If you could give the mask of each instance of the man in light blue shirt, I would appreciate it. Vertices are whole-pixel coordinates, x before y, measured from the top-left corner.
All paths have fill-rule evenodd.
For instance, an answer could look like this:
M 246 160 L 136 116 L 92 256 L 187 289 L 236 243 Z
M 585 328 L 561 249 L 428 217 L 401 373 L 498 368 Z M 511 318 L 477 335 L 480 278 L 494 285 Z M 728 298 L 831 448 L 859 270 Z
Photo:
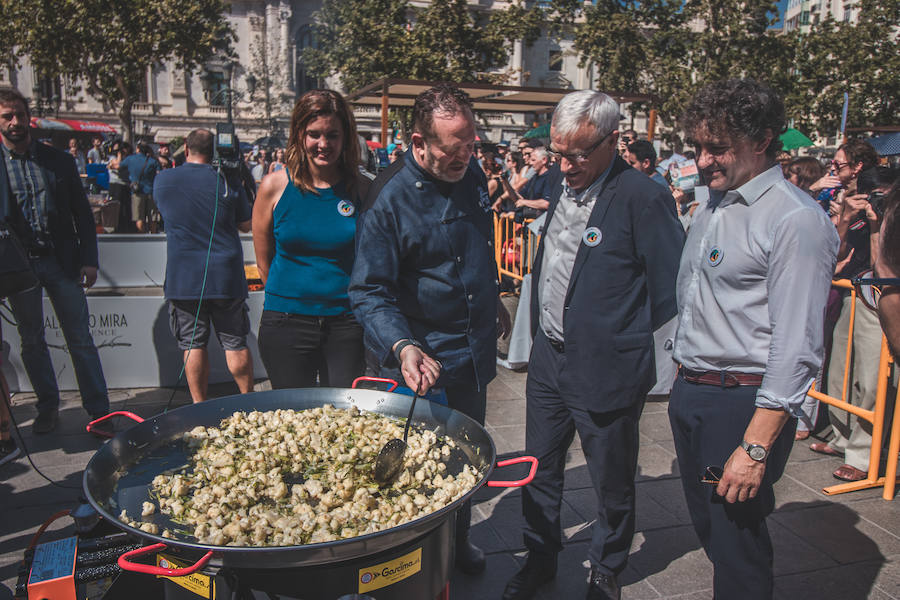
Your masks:
M 792 445 L 797 418 L 806 418 L 800 407 L 823 361 L 823 315 L 839 242 L 830 220 L 809 196 L 785 180 L 775 158 L 784 124 L 784 104 L 770 87 L 750 80 L 731 80 L 710 85 L 696 94 L 686 111 L 685 128 L 697 146 L 698 165 L 710 190 L 710 200 L 697 210 L 684 248 L 676 288 L 679 316 L 673 356 L 681 366 L 670 396 L 669 412 L 685 495 L 696 532 L 714 567 L 715 598 L 766 600 L 773 596 L 772 547 L 764 519 L 774 508 L 773 484 L 781 477 Z
M 152 149 L 146 144 L 138 144 L 138 152 L 127 157 L 121 163 L 128 171 L 132 193 L 132 218 L 138 231 L 142 233 L 155 232 L 159 219 L 159 212 L 152 198 L 153 182 L 159 169 L 159 163 L 153 155 Z

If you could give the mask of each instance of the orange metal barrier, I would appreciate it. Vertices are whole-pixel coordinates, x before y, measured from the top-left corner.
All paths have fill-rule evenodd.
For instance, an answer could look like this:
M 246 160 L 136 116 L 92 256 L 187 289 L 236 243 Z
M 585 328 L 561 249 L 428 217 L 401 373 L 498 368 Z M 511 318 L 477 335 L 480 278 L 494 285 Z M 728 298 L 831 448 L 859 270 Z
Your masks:
M 495 258 L 499 276 L 507 276 L 521 281 L 524 276 L 532 271 L 534 257 L 536 253 L 539 239 L 527 226 L 534 219 L 527 219 L 521 224 L 515 222 L 513 217 L 494 214 L 494 240 Z
M 884 431 L 888 384 L 891 376 L 891 365 L 893 361 L 888 350 L 886 339 L 882 336 L 881 351 L 875 405 L 871 411 L 849 404 L 846 400 L 852 357 L 854 324 L 856 312 L 856 291 L 849 280 L 844 279 L 832 281 L 834 286 L 849 289 L 851 297 L 848 342 L 846 351 L 844 375 L 840 398 L 824 394 L 816 390 L 814 384 L 808 395 L 824 403 L 849 412 L 871 423 L 873 428 L 867 479 L 827 487 L 822 490 L 827 495 L 831 495 L 883 486 L 883 499 L 893 500 L 896 485 L 898 462 L 898 452 L 900 452 L 900 389 L 895 400 L 895 407 L 889 447 L 889 454 L 884 477 L 878 477 Z

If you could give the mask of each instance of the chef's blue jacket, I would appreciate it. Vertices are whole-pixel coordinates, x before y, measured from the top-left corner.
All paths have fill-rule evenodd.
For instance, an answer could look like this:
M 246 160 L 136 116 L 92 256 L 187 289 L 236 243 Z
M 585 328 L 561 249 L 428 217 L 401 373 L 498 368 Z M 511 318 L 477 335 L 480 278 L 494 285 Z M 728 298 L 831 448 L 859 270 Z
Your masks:
M 498 286 L 493 244 L 493 224 L 485 176 L 473 158 L 463 179 L 453 184 L 437 180 L 417 164 L 410 151 L 380 174 L 371 186 L 364 211 L 357 221 L 356 256 L 349 288 L 349 299 L 356 318 L 364 326 L 367 352 L 379 362 L 382 375 L 399 378 L 399 365 L 391 349 L 400 339 L 412 339 L 421 343 L 425 352 L 442 362 L 442 372 L 436 386 L 467 385 L 482 391 L 496 374 L 496 329 Z

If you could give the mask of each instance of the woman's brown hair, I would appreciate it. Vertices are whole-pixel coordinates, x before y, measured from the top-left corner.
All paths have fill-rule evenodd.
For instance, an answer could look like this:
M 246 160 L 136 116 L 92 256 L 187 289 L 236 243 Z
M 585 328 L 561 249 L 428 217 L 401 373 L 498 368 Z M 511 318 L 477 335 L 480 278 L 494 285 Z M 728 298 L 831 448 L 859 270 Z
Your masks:
M 818 180 L 824 175 L 825 170 L 821 165 L 818 160 L 812 157 L 800 157 L 791 161 L 787 166 L 787 170 L 788 174 L 794 174 L 798 176 L 798 187 L 808 192 L 810 186 Z
M 343 142 L 338 164 L 338 171 L 352 199 L 356 190 L 359 172 L 360 150 L 355 121 L 351 110 L 341 95 L 331 90 L 317 89 L 303 94 L 297 101 L 292 112 L 289 139 L 285 155 L 285 163 L 293 182 L 305 191 L 316 193 L 309 167 L 309 158 L 306 153 L 304 139 L 309 124 L 319 116 L 335 115 L 342 124 L 343 132 Z

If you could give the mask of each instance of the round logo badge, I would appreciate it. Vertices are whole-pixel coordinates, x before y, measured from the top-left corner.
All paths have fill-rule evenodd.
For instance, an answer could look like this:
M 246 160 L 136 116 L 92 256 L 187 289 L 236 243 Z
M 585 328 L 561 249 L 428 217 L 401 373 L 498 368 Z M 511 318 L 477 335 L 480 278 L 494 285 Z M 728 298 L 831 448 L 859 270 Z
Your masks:
M 353 216 L 355 213 L 355 206 L 351 202 L 344 200 L 339 200 L 337 207 L 338 211 L 342 216 L 349 217 Z
M 583 241 L 586 246 L 590 247 L 594 247 L 600 244 L 602 240 L 602 233 L 597 227 L 591 227 L 586 229 L 583 235 Z
M 722 261 L 724 257 L 724 251 L 717 247 L 713 247 L 710 252 L 707 258 L 709 264 L 714 267 L 718 266 Z

